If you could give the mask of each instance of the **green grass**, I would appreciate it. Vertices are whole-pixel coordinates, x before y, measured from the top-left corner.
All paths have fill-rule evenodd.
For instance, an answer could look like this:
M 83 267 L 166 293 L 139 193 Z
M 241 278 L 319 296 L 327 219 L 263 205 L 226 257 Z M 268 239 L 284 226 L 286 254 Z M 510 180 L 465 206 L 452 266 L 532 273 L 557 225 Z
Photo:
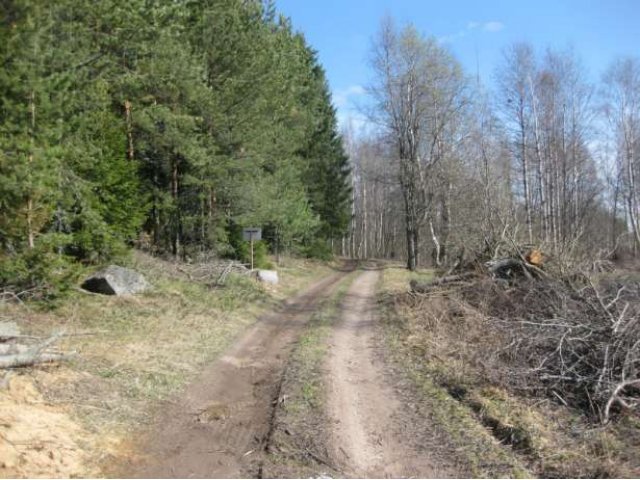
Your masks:
M 419 282 L 428 282 L 433 280 L 435 276 L 435 271 L 431 269 L 423 269 L 412 272 L 400 266 L 395 265 L 384 270 L 384 274 L 382 278 L 383 290 L 386 293 L 398 293 L 408 291 L 409 287 L 409 282 L 412 280 L 416 280 Z

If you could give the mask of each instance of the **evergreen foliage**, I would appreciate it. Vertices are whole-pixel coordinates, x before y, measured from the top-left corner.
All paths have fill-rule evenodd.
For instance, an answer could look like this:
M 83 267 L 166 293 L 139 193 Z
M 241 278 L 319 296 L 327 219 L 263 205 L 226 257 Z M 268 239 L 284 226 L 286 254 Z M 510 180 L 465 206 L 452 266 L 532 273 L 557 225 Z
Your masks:
M 30 287 L 48 282 L 49 271 L 74 262 L 93 263 L 106 261 L 138 242 L 183 259 L 208 252 L 245 259 L 246 253 L 235 237 L 242 226 L 263 226 L 266 244 L 272 250 L 292 249 L 327 252 L 318 246 L 342 235 L 347 228 L 350 196 L 347 165 L 324 72 L 303 37 L 293 31 L 289 20 L 278 15 L 272 1 L 212 0 L 200 2 L 163 0 L 56 1 L 8 0 L 0 5 L 0 264 L 2 286 Z

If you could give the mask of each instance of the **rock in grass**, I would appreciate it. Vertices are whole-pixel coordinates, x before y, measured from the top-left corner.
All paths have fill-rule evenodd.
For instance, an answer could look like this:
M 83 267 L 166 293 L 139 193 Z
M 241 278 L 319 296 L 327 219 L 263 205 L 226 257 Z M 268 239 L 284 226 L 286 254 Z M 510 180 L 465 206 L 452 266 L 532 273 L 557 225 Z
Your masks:
M 147 281 L 144 276 L 130 269 L 114 265 L 111 265 L 97 272 L 85 280 L 81 286 L 85 290 L 96 293 L 108 295 L 129 295 L 139 293 L 150 289 L 151 285 Z
M 273 270 L 257 270 L 257 277 L 259 281 L 272 284 L 278 284 L 279 280 L 277 271 Z
M 3 340 L 13 338 L 20 336 L 20 330 L 16 322 L 10 321 L 6 321 L 4 322 L 0 322 L 0 340 Z

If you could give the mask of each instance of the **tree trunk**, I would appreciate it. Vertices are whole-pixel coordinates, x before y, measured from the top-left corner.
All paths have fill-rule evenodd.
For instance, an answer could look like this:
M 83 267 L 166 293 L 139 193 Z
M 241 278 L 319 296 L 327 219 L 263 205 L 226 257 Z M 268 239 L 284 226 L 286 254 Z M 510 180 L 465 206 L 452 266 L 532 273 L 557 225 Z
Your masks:
M 611 234 L 611 250 L 615 253 L 616 246 L 617 242 L 617 215 L 619 191 L 619 184 L 620 186 L 619 178 L 616 178 L 614 190 L 613 205 L 612 219 Z
M 174 257 L 178 257 L 180 252 L 181 232 L 181 224 L 180 211 L 178 203 L 179 187 L 178 159 L 174 159 L 172 167 L 171 188 L 174 210 L 174 222 L 172 236 L 172 253 Z
M 526 149 L 526 127 L 524 117 L 524 104 L 522 99 L 521 101 L 519 114 L 520 118 L 521 156 L 521 160 L 523 172 L 522 173 L 522 178 L 525 212 L 529 244 L 533 241 L 532 227 L 531 210 L 529 189 L 528 174 L 529 176 Z
M 127 150 L 127 158 L 132 161 L 134 158 L 133 130 L 132 125 L 131 102 L 127 99 L 124 103 L 125 113 L 125 117 L 127 136 L 128 143 Z
M 429 220 L 429 225 L 434 245 L 434 252 L 433 259 L 436 266 L 439 267 L 441 264 L 441 246 L 439 241 L 436 235 L 432 220 Z
M 34 216 L 34 207 L 33 192 L 34 188 L 32 182 L 31 171 L 34 158 L 32 153 L 35 149 L 35 130 L 36 120 L 35 97 L 33 90 L 30 93 L 29 101 L 31 126 L 30 139 L 31 151 L 28 157 L 29 169 L 29 183 L 28 187 L 29 189 L 27 203 L 27 209 L 26 216 L 27 226 L 28 248 L 33 249 L 35 245 Z
M 417 224 L 415 214 L 414 196 L 412 194 L 413 189 L 409 186 L 403 189 L 405 205 L 406 235 L 407 247 L 407 268 L 412 271 L 416 271 L 418 264 L 417 247 L 418 239 Z
M 362 237 L 363 235 L 363 258 L 368 258 L 368 237 L 369 229 L 368 231 L 367 196 L 367 192 L 366 183 L 363 178 L 362 184 L 362 188 L 363 198 L 362 202 L 363 220 Z

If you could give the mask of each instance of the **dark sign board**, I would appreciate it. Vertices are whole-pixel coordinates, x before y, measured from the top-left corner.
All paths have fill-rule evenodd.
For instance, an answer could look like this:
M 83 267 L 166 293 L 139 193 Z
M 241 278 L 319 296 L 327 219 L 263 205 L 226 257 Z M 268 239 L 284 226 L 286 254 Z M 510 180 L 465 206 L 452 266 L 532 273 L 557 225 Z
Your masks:
M 243 230 L 243 240 L 248 241 L 256 241 L 261 240 L 261 233 L 262 233 L 260 228 L 246 228 L 244 229 Z

